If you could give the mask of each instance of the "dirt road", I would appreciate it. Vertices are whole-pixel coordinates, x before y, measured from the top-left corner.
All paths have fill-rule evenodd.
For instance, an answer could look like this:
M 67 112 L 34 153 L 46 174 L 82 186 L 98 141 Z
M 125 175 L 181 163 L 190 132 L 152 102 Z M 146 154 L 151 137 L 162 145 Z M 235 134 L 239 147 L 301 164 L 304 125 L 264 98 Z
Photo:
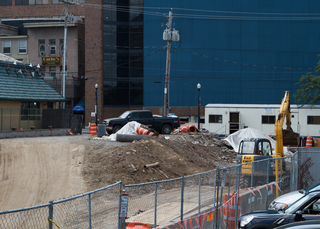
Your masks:
M 211 137 L 197 136 L 203 140 L 190 139 L 190 135 L 172 136 L 168 139 L 161 137 L 130 143 L 113 142 L 104 140 L 98 140 L 89 135 L 77 135 L 75 136 L 45 137 L 31 138 L 0 139 L 0 211 L 22 208 L 47 203 L 51 200 L 57 200 L 103 187 L 121 180 L 127 184 L 147 182 L 155 180 L 162 180 L 214 169 L 219 165 L 224 166 L 235 162 L 235 154 L 229 151 Z M 159 162 L 159 166 L 151 169 L 144 168 L 144 165 Z

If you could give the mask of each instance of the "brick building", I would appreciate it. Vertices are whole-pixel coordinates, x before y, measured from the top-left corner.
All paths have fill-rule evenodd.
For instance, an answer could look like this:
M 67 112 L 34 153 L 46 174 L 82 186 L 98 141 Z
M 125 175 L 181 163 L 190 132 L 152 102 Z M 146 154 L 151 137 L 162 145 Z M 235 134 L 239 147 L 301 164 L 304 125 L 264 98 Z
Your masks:
M 25 63 L 31 63 L 36 66 L 41 67 L 39 70 L 42 78 L 59 93 L 62 94 L 63 87 L 62 76 L 63 72 L 62 68 L 63 60 L 64 24 L 65 12 L 64 14 L 65 5 L 56 0 L 39 0 L 35 1 L 14 0 L 1 1 L 0 6 L 1 29 L 0 44 L 1 52 L 4 52 L 3 45 L 9 42 L 2 42 L 8 40 L 17 41 L 12 43 L 13 53 L 4 53 Z M 84 84 L 85 86 L 85 34 L 84 21 L 85 9 L 80 6 L 72 5 L 68 5 L 69 15 L 72 14 L 72 19 L 68 20 L 67 27 L 67 43 L 66 66 L 65 96 L 68 100 L 66 103 L 66 109 L 71 110 L 84 97 L 85 91 Z M 18 40 L 25 40 L 26 56 L 14 51 L 18 46 Z M 55 63 L 44 61 L 50 59 L 56 59 Z M 73 1 L 81 3 L 85 1 Z

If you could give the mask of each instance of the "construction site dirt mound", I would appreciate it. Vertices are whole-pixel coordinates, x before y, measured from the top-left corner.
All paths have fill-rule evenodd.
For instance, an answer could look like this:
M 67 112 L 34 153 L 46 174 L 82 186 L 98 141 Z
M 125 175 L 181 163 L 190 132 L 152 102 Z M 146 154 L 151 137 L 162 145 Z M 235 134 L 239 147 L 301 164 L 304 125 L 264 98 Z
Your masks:
M 31 138 L 7 139 L 0 140 L 0 211 L 26 207 L 47 203 L 51 200 L 57 200 L 97 189 L 112 184 L 121 180 L 124 184 L 132 184 L 171 179 L 183 176 L 190 175 L 236 164 L 236 155 L 227 142 L 212 133 L 180 133 L 147 138 L 132 142 L 115 142 L 87 135 Z
M 156 137 L 147 138 L 110 149 L 101 148 L 99 154 L 93 146 L 88 146 L 88 151 L 95 152 L 94 154 L 90 153 L 86 154 L 84 158 L 84 170 L 83 168 L 84 177 L 89 187 L 94 188 L 98 188 L 121 180 L 126 184 L 144 183 L 175 178 L 207 171 L 236 164 L 236 154 L 225 142 L 215 135 L 211 134 L 178 133 L 180 134 L 163 135 Z

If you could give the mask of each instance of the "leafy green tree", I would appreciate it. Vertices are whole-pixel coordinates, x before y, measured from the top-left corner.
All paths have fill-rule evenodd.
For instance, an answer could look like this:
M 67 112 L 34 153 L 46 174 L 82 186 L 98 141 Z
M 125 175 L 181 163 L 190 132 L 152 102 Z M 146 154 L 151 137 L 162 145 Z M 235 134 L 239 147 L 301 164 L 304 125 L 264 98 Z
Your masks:
M 320 73 L 320 60 L 315 68 L 315 73 L 310 72 L 305 75 L 302 76 L 297 84 L 300 87 L 293 96 L 295 100 L 296 103 L 302 105 L 302 106 L 306 104 L 315 105 L 320 99 L 320 75 L 315 75 Z M 320 58 L 320 54 L 318 57 Z

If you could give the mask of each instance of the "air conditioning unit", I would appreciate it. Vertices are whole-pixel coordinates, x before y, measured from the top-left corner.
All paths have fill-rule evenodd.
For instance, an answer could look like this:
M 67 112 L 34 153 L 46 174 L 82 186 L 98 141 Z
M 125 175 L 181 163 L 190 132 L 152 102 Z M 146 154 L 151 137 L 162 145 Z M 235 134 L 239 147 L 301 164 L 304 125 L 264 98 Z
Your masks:
M 45 52 L 44 51 L 40 51 L 40 56 L 45 56 Z

